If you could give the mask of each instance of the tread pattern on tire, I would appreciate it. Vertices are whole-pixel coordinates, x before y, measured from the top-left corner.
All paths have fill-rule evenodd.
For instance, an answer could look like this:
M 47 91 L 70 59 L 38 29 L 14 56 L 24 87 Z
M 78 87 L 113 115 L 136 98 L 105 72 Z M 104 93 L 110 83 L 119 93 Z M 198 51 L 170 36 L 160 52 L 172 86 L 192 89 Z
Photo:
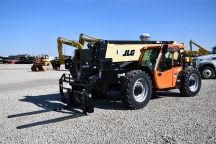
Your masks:
M 182 71 L 182 84 L 180 89 L 179 90 L 181 94 L 187 97 L 195 96 L 196 95 L 191 95 L 189 88 L 187 82 L 188 84 L 188 79 L 190 75 L 189 74 L 192 70 L 196 70 L 190 67 L 188 68 L 187 68 Z M 197 71 L 199 75 L 198 77 L 201 79 L 201 76 L 199 72 Z
M 129 88 L 132 80 L 135 75 L 142 72 L 146 74 L 149 78 L 151 85 L 150 84 L 150 89 L 152 89 L 152 83 L 151 79 L 148 74 L 141 70 L 133 70 L 129 72 L 128 72 L 125 77 L 125 78 L 121 80 L 120 85 L 121 98 L 123 103 L 127 108 L 132 109 L 138 109 L 132 105 L 129 94 Z

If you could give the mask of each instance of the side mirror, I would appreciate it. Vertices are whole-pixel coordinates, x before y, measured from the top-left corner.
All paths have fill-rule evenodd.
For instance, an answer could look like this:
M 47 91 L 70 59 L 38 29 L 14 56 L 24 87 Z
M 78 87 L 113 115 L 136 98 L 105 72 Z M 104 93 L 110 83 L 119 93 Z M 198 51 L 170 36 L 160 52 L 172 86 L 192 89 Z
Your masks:
M 163 45 L 162 52 L 162 53 L 166 53 L 168 48 L 168 45 Z

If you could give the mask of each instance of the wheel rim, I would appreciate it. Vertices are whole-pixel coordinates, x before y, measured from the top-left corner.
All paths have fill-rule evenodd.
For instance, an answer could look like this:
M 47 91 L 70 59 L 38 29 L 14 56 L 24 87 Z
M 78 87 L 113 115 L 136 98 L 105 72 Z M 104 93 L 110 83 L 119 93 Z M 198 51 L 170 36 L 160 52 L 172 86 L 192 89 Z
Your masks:
M 138 102 L 143 102 L 147 96 L 148 92 L 148 88 L 147 81 L 145 79 L 141 78 L 139 78 L 134 84 L 133 89 L 133 93 L 134 99 Z
M 198 88 L 199 84 L 199 80 L 197 75 L 196 74 L 192 74 L 189 78 L 189 89 L 193 92 L 195 92 Z
M 206 68 L 203 72 L 203 75 L 206 77 L 204 78 L 208 78 L 211 77 L 212 73 L 211 70 L 207 69 Z

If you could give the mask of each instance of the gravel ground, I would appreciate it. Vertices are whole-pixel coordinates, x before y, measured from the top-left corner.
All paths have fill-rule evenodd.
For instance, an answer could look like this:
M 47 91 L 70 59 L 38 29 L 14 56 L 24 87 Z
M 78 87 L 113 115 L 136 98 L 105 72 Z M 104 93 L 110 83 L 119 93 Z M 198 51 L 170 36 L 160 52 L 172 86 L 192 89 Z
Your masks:
M 145 108 L 138 110 L 127 110 L 121 102 L 119 92 L 111 92 L 109 96 L 105 99 L 92 100 L 95 107 L 95 112 L 88 115 L 48 124 L 39 125 L 37 122 L 44 122 L 44 121 L 72 115 L 77 115 L 80 111 L 76 109 L 72 109 L 71 111 L 51 112 L 12 118 L 7 118 L 9 115 L 53 108 L 62 106 L 58 86 L 58 80 L 63 73 L 69 73 L 63 69 L 59 71 L 53 71 L 51 66 L 44 67 L 45 72 L 34 72 L 30 71 L 31 65 L 8 65 L 2 64 L 0 67 L 0 110 L 0 125 L 1 129 L 0 134 L 0 143 L 58 143 L 182 143 L 216 143 L 216 101 L 215 90 L 216 79 L 206 80 L 202 80 L 202 85 L 200 93 L 195 97 L 182 97 L 178 90 L 174 90 L 165 92 L 158 92 L 157 97 L 151 100 Z M 21 126 L 27 124 L 33 124 L 36 123 L 36 126 L 21 129 L 17 129 L 17 126 Z

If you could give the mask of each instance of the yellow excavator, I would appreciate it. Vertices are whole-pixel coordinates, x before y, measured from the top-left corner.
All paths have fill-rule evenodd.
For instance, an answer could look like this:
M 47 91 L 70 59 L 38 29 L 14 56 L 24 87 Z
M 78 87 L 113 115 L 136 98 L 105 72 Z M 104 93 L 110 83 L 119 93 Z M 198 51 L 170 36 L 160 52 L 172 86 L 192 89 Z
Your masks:
M 61 64 L 65 64 L 65 68 L 68 69 L 68 63 L 73 59 L 65 59 L 62 53 L 62 45 L 64 44 L 75 47 L 80 49 L 84 49 L 84 46 L 85 42 L 100 42 L 101 40 L 97 38 L 91 37 L 93 36 L 84 35 L 86 34 L 81 33 L 79 36 L 79 41 L 70 40 L 65 38 L 59 37 L 57 39 L 58 50 L 59 58 L 60 59 L 51 61 L 52 66 L 54 70 L 59 70 L 61 65 Z M 84 37 L 85 36 L 87 37 Z

